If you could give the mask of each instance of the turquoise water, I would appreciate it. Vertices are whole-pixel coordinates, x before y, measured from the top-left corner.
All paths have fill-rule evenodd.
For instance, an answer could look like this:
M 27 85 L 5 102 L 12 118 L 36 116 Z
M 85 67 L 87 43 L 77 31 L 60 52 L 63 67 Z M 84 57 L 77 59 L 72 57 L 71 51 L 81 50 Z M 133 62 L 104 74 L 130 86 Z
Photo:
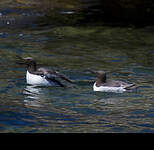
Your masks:
M 45 27 L 21 28 L 14 28 L 4 27 L 0 29 L 0 117 L 0 132 L 23 133 L 70 133 L 74 132 L 87 133 L 104 133 L 108 132 L 119 133 L 132 133 L 154 132 L 154 43 L 154 38 L 153 33 L 149 31 L 147 27 L 138 29 L 132 28 L 105 27 L 101 26 L 85 27 L 69 27 L 71 26 L 51 27 L 47 26 Z M 26 72 L 26 67 L 15 63 L 18 61 L 17 56 L 25 57 L 30 56 L 34 58 L 41 66 L 45 66 L 53 68 L 60 71 L 74 81 L 76 85 L 70 85 L 66 88 L 56 87 L 34 87 L 26 84 L 25 76 Z M 136 83 L 138 87 L 132 91 L 121 93 L 113 93 L 93 92 L 92 87 L 95 80 L 95 75 L 89 72 L 88 69 L 103 70 L 110 72 L 108 75 L 110 79 L 114 79 Z

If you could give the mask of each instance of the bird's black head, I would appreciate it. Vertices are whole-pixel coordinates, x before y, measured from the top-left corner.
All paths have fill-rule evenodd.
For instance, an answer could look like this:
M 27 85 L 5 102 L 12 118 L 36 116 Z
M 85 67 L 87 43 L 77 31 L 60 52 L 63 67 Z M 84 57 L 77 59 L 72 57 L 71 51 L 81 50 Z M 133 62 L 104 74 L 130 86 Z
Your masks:
M 104 71 L 91 71 L 91 72 L 96 74 L 97 76 L 97 81 L 103 83 L 107 82 L 106 81 L 106 72 Z
M 27 65 L 32 63 L 35 62 L 33 58 L 31 57 L 27 57 L 23 58 L 23 59 Z

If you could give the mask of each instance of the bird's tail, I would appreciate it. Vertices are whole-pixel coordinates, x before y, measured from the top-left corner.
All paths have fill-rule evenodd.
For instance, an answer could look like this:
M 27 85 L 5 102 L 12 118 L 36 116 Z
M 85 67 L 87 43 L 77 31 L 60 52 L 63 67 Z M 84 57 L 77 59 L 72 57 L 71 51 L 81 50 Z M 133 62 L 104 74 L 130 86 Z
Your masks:
M 129 90 L 136 88 L 135 84 L 131 84 L 127 85 L 124 89 Z

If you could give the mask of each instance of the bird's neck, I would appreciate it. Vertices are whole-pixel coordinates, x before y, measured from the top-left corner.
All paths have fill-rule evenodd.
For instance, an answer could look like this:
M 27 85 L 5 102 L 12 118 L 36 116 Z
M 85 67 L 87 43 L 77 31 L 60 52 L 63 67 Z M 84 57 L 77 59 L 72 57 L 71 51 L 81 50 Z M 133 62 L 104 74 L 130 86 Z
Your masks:
M 37 70 L 36 63 L 31 63 L 33 64 L 29 64 L 27 69 L 29 69 L 27 70 L 31 73 Z
M 106 83 L 106 77 L 101 79 L 99 78 L 97 78 L 96 82 L 96 86 L 98 86 L 98 87 L 105 83 Z

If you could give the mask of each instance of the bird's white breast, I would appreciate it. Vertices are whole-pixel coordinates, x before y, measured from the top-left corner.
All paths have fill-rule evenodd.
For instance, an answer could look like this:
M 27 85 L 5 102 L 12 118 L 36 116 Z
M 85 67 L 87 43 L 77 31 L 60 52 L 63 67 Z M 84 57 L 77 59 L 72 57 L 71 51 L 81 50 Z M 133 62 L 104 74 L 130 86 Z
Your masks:
M 53 84 L 51 83 L 44 78 L 46 77 L 40 77 L 42 76 L 32 74 L 27 71 L 26 76 L 27 85 L 28 84 L 37 85 L 50 86 Z
M 122 93 L 123 92 L 127 90 L 125 89 L 123 88 L 125 87 L 120 86 L 122 87 L 113 87 L 103 86 L 97 87 L 96 85 L 96 81 L 93 86 L 93 90 L 95 91 L 108 92 Z

